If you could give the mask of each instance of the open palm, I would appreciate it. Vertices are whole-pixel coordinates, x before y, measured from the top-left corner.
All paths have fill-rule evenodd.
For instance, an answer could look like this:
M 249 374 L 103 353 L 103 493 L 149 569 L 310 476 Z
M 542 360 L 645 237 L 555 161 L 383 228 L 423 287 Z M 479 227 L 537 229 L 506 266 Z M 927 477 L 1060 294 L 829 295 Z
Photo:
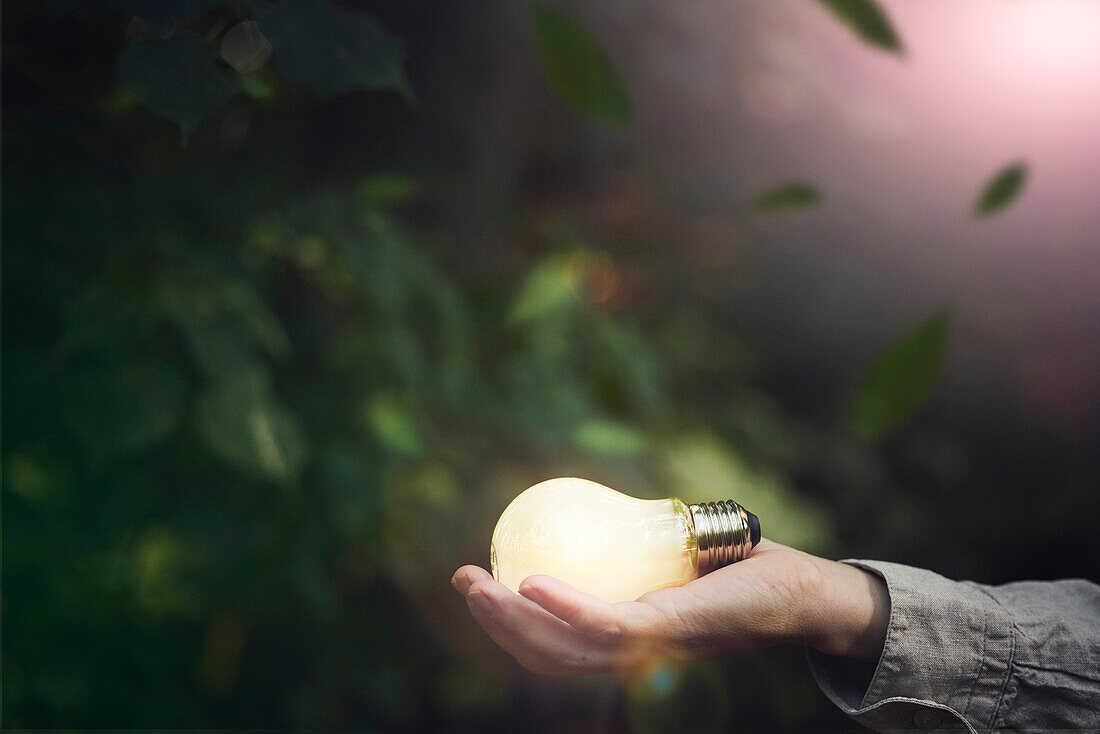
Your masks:
M 635 670 L 658 657 L 681 655 L 709 657 L 791 642 L 805 642 L 811 634 L 814 603 L 823 573 L 820 560 L 806 553 L 763 539 L 746 559 L 679 586 L 652 591 L 633 601 L 611 604 L 549 576 L 532 576 L 522 582 L 518 596 L 478 566 L 462 566 L 451 581 L 466 598 L 472 614 L 493 640 L 534 673 L 567 675 Z

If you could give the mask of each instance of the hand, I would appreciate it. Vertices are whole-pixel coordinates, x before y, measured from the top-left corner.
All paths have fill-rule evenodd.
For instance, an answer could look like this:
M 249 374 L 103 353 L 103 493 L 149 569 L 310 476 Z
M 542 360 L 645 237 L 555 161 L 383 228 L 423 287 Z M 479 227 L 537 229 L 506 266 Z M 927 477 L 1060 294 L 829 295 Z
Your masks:
M 634 601 L 611 604 L 549 576 L 531 576 L 521 583 L 518 596 L 480 567 L 465 566 L 457 570 L 451 582 L 465 596 L 471 613 L 493 640 L 534 673 L 572 675 L 612 671 L 633 672 L 657 657 L 682 656 L 712 657 L 782 644 L 805 644 L 829 654 L 873 660 L 881 653 L 889 615 L 889 597 L 881 578 L 857 568 L 816 557 L 764 539 L 756 546 L 748 558 L 677 587 L 655 590 Z

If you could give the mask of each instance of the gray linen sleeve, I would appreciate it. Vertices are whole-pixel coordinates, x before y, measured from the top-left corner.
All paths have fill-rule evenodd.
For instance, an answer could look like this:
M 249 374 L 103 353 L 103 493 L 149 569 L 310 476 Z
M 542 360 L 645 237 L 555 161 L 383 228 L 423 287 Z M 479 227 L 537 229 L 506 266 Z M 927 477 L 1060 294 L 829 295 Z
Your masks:
M 953 581 L 929 571 L 883 561 L 845 560 L 883 577 L 890 592 L 891 613 L 884 648 L 876 666 L 807 651 L 811 669 L 824 695 L 859 723 L 878 731 L 903 729 L 991 731 L 1002 730 L 1100 729 L 1100 586 L 1083 580 L 1014 583 L 996 587 Z

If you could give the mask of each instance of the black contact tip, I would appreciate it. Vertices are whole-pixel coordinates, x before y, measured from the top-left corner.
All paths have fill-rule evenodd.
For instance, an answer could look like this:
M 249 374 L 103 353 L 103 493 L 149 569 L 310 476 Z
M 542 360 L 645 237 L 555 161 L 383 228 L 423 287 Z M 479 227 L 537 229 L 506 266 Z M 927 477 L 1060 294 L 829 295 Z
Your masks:
M 758 517 L 754 514 L 746 510 L 752 546 L 755 547 L 759 542 L 761 538 L 761 527 Z

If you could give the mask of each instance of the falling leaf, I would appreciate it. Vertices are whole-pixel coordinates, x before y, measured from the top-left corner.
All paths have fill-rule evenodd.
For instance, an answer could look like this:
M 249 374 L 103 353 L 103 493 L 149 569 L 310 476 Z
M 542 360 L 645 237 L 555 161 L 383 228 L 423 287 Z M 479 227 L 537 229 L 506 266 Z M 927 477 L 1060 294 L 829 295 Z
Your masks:
M 542 3 L 536 3 L 533 12 L 533 28 L 537 53 L 544 73 L 550 85 L 559 96 L 579 113 L 613 128 L 623 128 L 629 124 L 633 115 L 631 98 L 619 73 L 597 42 L 582 26 L 560 12 Z
M 1022 163 L 1015 163 L 1004 168 L 991 178 L 982 191 L 974 206 L 974 216 L 986 216 L 994 213 L 1009 205 L 1020 193 L 1026 181 L 1027 175 L 1027 166 Z
M 817 189 L 814 185 L 802 182 L 790 182 L 768 190 L 758 195 L 753 199 L 752 206 L 756 211 L 764 213 L 775 213 L 795 211 L 812 207 L 817 205 L 821 198 Z
M 902 44 L 887 15 L 874 0 L 821 0 L 827 9 L 866 42 L 874 46 L 897 53 L 902 53 Z
M 896 428 L 926 402 L 942 373 L 947 349 L 949 312 L 942 311 L 921 322 L 904 333 L 880 355 L 857 390 L 849 407 L 848 426 L 853 433 L 862 439 L 876 439 Z

